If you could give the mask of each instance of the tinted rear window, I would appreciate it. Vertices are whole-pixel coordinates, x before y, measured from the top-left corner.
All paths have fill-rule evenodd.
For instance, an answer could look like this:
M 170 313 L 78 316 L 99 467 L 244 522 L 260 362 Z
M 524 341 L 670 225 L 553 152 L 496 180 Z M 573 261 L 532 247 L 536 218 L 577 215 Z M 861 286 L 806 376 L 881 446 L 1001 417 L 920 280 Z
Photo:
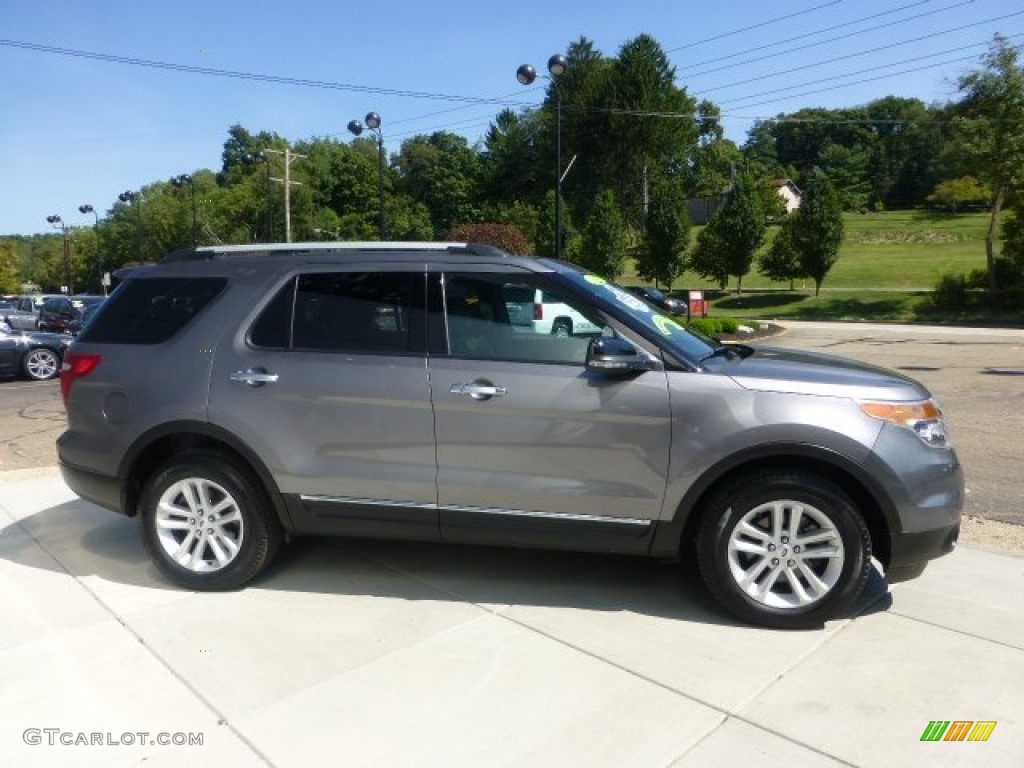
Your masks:
M 227 283 L 226 278 L 149 278 L 128 281 L 118 288 L 78 338 L 85 343 L 156 344 L 166 341 L 186 325 L 210 302 L 223 291 Z

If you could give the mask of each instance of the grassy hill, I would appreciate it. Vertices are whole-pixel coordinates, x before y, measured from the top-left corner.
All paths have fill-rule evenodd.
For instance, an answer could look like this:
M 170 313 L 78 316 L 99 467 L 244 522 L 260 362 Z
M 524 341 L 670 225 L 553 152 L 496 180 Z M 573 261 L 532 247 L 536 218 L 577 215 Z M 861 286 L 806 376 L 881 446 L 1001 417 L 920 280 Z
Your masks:
M 756 265 L 743 281 L 743 295 L 736 295 L 734 281 L 720 294 L 716 285 L 687 271 L 673 286 L 673 294 L 689 289 L 705 289 L 713 300 L 712 313 L 737 317 L 787 317 L 813 319 L 861 319 L 905 321 L 916 319 L 937 319 L 927 306 L 927 297 L 941 275 L 948 272 L 967 273 L 985 266 L 985 237 L 989 214 L 982 212 L 955 214 L 916 210 L 844 215 L 844 237 L 838 261 L 826 278 L 819 297 L 813 297 L 813 281 L 797 281 L 792 292 L 787 283 L 771 282 L 758 273 Z M 631 263 L 619 282 L 629 284 L 640 283 Z M 770 228 L 768 237 L 773 238 L 778 229 Z

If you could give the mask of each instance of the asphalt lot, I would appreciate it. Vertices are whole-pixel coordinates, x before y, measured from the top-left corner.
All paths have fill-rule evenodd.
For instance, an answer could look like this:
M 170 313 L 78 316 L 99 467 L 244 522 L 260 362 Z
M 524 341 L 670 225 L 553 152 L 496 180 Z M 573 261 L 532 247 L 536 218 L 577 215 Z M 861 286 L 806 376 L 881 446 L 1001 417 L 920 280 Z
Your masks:
M 814 631 L 782 632 L 737 625 L 712 602 L 692 568 L 630 558 L 340 539 L 294 541 L 267 572 L 242 592 L 203 594 L 177 589 L 162 579 L 143 553 L 137 523 L 75 498 L 53 469 L 53 440 L 63 427 L 59 391 L 54 383 L 1 382 L 0 426 L 7 435 L 0 472 L 0 678 L 0 763 L 4 766 L 310 766 L 650 766 L 659 768 L 983 766 L 1017 768 L 1024 752 L 1024 557 L 963 547 L 931 564 L 919 579 L 891 586 L 875 573 L 852 615 Z M 985 441 L 1011 453 L 1020 381 L 976 366 L 1011 368 L 1024 336 L 965 337 L 967 344 L 942 344 L 942 334 L 800 326 L 772 343 L 836 351 L 916 371 L 945 403 L 961 449 L 979 448 L 977 463 L 986 462 Z M 991 724 L 985 742 L 921 741 L 935 719 Z M 986 436 L 964 436 L 984 413 L 987 376 L 1002 383 L 986 395 L 1008 405 Z M 992 493 L 1020 493 L 1019 477 Z

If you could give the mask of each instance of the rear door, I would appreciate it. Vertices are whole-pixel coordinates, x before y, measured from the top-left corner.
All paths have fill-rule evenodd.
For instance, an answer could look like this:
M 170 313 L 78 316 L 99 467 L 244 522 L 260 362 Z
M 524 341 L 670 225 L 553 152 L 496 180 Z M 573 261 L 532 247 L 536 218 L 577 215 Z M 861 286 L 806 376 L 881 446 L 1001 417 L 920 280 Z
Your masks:
M 589 372 L 584 365 L 588 343 L 595 335 L 615 335 L 602 317 L 539 274 L 510 268 L 488 266 L 460 267 L 430 274 L 433 344 L 430 366 L 437 434 L 438 494 L 443 538 L 451 540 L 643 552 L 664 498 L 670 441 L 669 399 L 665 372 L 653 371 L 623 379 Z M 518 323 L 509 309 L 523 293 L 543 290 L 587 320 L 588 332 L 558 337 Z
M 290 278 L 267 305 L 254 313 L 254 322 L 217 350 L 210 402 L 210 418 L 244 439 L 265 461 L 288 499 L 296 527 L 310 532 L 364 534 L 383 532 L 391 536 L 437 538 L 434 429 L 425 352 L 425 271 L 412 265 L 365 264 L 311 268 Z

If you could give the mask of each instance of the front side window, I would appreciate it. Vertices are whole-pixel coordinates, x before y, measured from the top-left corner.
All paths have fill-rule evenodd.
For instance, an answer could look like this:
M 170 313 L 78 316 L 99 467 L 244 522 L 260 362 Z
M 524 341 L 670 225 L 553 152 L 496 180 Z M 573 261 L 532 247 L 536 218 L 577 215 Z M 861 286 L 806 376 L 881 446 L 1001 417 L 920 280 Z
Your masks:
M 550 285 L 537 275 L 469 273 L 449 273 L 444 276 L 443 292 L 448 349 L 451 356 L 479 359 L 490 359 L 545 363 L 584 364 L 588 345 L 593 337 L 613 334 L 594 311 L 578 300 Z
M 288 282 L 268 304 L 252 327 L 249 340 L 254 346 L 344 352 L 397 354 L 422 352 L 425 344 L 424 307 L 424 279 L 422 274 L 393 272 L 306 273 Z

